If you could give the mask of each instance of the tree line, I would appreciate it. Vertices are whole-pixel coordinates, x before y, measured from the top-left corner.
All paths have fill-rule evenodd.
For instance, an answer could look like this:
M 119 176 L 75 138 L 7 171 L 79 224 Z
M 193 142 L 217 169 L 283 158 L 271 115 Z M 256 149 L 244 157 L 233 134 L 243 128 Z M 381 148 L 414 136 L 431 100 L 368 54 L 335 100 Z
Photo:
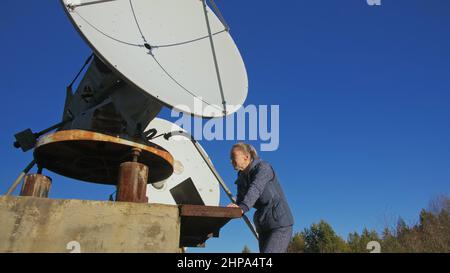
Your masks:
M 394 227 L 385 227 L 381 234 L 373 230 L 364 229 L 360 234 L 356 232 L 350 233 L 345 240 L 335 232 L 330 224 L 323 220 L 318 223 L 314 223 L 309 227 L 300 232 L 295 233 L 290 243 L 288 250 L 289 253 L 367 253 L 375 250 L 368 246 L 369 242 L 373 242 L 380 247 L 379 251 L 385 253 L 403 253 L 401 252 L 414 253 L 416 252 L 423 253 L 429 252 L 450 253 L 450 197 L 443 195 L 432 200 L 428 209 L 422 209 L 417 222 L 409 225 L 400 217 Z M 249 253 L 250 249 L 246 245 L 242 252 Z

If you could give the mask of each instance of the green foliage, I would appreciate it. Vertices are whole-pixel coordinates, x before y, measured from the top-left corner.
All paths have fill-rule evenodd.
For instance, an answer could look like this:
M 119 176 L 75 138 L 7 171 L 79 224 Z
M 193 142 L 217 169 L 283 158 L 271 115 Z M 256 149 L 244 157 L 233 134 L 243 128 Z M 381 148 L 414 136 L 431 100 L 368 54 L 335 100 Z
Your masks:
M 382 252 L 450 252 L 450 198 L 446 196 L 441 196 L 437 199 L 433 200 L 429 209 L 420 211 L 419 222 L 413 225 L 409 225 L 400 217 L 395 228 L 386 227 L 380 236 L 373 230 L 363 229 L 361 234 L 354 232 L 349 234 L 346 241 L 336 234 L 330 224 L 322 220 L 318 224 L 314 223 L 302 232 L 296 233 L 293 237 L 287 252 L 296 253 L 341 253 L 345 252 L 362 253 L 368 253 L 367 244 L 371 241 L 376 241 L 380 243 Z
M 304 253 L 305 251 L 305 242 L 304 237 L 302 233 L 296 233 L 293 237 L 290 244 L 289 245 L 287 253 Z
M 310 253 L 328 253 L 347 252 L 347 247 L 345 241 L 336 234 L 332 228 L 330 224 L 322 220 L 317 224 L 313 224 L 309 229 L 305 229 L 304 234 L 303 232 L 305 243 L 305 252 Z
M 357 232 L 351 233 L 349 234 L 348 238 L 347 243 L 351 252 L 355 253 L 359 253 L 368 252 L 367 248 L 367 244 L 372 241 L 376 241 L 380 242 L 380 239 L 376 231 L 372 230 L 373 231 L 370 231 L 365 228 L 364 229 L 361 235 L 360 236 Z

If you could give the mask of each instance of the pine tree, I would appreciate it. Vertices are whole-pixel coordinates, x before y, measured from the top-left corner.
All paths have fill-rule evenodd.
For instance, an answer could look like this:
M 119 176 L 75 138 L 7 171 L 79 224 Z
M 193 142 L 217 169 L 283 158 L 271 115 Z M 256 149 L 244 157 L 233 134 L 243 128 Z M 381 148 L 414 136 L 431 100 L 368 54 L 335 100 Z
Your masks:
M 305 252 L 320 253 L 332 253 L 349 252 L 349 249 L 345 241 L 335 233 L 330 224 L 322 220 L 317 224 L 313 224 L 310 229 L 306 229 L 304 232 L 305 246 Z
M 246 245 L 245 245 L 242 251 L 242 253 L 251 253 L 251 252 L 250 248 Z

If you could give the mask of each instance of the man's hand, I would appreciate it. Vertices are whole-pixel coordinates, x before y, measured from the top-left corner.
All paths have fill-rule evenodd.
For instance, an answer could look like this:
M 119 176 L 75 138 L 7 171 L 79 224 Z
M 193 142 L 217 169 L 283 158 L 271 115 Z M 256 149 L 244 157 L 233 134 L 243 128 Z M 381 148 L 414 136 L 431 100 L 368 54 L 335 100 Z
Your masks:
M 227 207 L 238 208 L 240 208 L 237 204 L 231 203 L 228 205 L 227 206 Z M 241 213 L 243 216 L 244 213 L 242 209 L 241 208 Z

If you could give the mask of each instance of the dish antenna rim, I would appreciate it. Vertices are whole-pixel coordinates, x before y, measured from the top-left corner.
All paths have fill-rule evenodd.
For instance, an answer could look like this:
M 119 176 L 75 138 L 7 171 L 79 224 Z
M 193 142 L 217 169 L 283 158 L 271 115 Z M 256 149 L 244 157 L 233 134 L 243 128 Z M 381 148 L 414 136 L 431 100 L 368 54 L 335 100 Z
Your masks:
M 150 96 L 163 106 L 181 113 L 187 114 L 193 117 L 198 117 L 207 119 L 224 117 L 232 114 L 238 111 L 243 106 L 248 94 L 248 87 L 249 89 L 247 70 L 239 49 L 230 35 L 229 37 L 233 43 L 238 54 L 242 62 L 245 81 L 245 89 L 243 93 L 243 98 L 242 102 L 234 106 L 233 110 L 224 113 L 224 107 L 220 105 L 209 103 L 204 101 L 201 96 L 192 96 L 193 100 L 201 101 L 202 105 L 205 104 L 209 107 L 214 107 L 217 111 L 211 111 L 205 114 L 203 110 L 201 114 L 192 111 L 188 111 L 182 107 L 177 107 L 177 104 L 172 104 L 161 99 L 156 93 L 160 91 L 146 91 L 146 88 L 141 87 L 128 77 L 125 75 L 126 73 L 121 71 L 106 57 L 101 52 L 81 29 L 71 14 L 71 9 L 77 8 L 79 6 L 88 6 L 86 5 L 77 5 L 73 6 L 70 4 L 64 3 L 68 0 L 60 0 L 60 2 L 66 15 L 77 32 L 97 57 L 109 68 L 117 75 L 128 84 L 146 96 Z M 212 13 L 224 26 L 224 30 L 217 33 L 213 33 L 212 36 L 224 32 L 229 34 L 229 26 L 225 23 L 207 6 L 208 12 Z M 93 1 L 93 3 L 113 2 L 119 0 L 100 0 L 98 1 Z M 143 43 L 142 47 L 146 47 L 147 43 Z M 197 0 L 201 2 L 205 0 Z M 209 34 L 206 38 L 210 38 Z M 184 107 L 187 104 L 183 104 Z

